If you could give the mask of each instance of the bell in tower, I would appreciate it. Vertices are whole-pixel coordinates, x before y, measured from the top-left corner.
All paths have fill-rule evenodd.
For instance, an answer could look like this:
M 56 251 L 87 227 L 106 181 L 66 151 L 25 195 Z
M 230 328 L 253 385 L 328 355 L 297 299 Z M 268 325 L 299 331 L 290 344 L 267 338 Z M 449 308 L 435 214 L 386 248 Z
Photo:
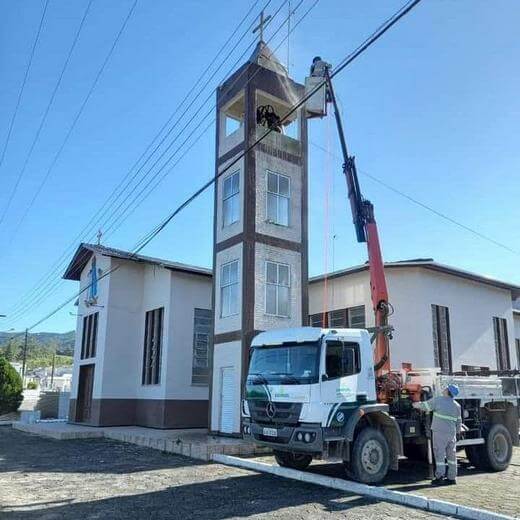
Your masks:
M 217 89 L 216 175 L 214 215 L 214 284 L 213 288 L 214 330 L 210 392 L 210 428 L 213 433 L 241 434 L 241 409 L 249 360 L 249 347 L 254 336 L 263 330 L 301 326 L 307 322 L 308 247 L 307 242 L 307 125 L 303 110 L 294 112 L 288 119 L 283 118 L 305 93 L 304 85 L 294 82 L 285 69 L 261 39 L 250 58 Z M 270 129 L 269 134 L 241 158 L 236 160 Z

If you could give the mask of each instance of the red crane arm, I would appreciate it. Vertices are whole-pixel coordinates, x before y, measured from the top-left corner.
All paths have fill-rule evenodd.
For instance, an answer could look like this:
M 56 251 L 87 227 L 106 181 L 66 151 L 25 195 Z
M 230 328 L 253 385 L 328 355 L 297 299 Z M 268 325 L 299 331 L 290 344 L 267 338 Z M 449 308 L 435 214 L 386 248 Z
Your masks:
M 387 287 L 384 269 L 384 264 L 379 240 L 377 224 L 374 217 L 374 211 L 372 203 L 361 196 L 354 156 L 349 156 L 342 123 L 329 73 L 328 66 L 324 71 L 324 75 L 327 82 L 327 100 L 333 104 L 338 131 L 344 159 L 343 169 L 346 179 L 350 204 L 358 242 L 367 242 L 371 297 L 375 318 L 375 331 L 374 368 L 376 379 L 382 381 L 383 376 L 390 372 L 389 330 L 388 323 L 389 308 Z M 379 388 L 380 398 L 384 399 L 385 391 L 385 383 L 380 383 Z

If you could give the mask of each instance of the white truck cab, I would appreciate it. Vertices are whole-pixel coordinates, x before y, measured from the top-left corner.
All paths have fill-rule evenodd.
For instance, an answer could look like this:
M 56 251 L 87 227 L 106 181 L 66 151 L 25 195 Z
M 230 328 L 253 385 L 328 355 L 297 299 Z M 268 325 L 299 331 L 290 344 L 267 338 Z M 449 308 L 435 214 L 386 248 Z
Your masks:
M 377 403 L 372 348 L 369 333 L 363 329 L 327 329 L 303 327 L 261 332 L 253 340 L 243 408 L 243 433 L 257 443 L 274 448 L 278 463 L 303 470 L 314 457 L 342 460 L 348 460 L 345 441 L 354 441 L 354 432 L 361 417 L 370 414 L 376 423 L 390 431 L 390 444 L 375 431 L 376 440 L 367 448 L 365 455 L 373 458 L 371 468 L 375 479 L 390 467 L 397 467 L 397 458 L 403 453 L 398 424 L 389 416 L 387 405 Z M 365 474 L 363 481 L 370 481 L 370 477 Z

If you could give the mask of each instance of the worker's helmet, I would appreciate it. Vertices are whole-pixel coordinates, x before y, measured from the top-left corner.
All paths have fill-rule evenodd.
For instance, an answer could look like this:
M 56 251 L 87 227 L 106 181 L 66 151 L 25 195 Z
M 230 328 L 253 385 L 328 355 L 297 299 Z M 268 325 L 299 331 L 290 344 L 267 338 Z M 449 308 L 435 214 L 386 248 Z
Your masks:
M 319 56 L 317 56 L 313 58 L 312 62 L 315 63 L 319 61 L 322 61 L 322 58 Z
M 456 397 L 459 393 L 459 387 L 455 384 L 449 384 L 447 387 L 447 389 L 449 393 L 452 397 Z

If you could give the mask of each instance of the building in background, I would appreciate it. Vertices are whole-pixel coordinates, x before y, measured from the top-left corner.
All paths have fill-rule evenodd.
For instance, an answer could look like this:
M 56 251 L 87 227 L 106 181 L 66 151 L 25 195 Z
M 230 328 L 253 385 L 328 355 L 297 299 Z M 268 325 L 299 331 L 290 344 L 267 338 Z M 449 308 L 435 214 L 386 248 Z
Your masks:
M 69 421 L 92 425 L 138 425 L 162 428 L 206 427 L 208 423 L 209 348 L 211 340 L 211 300 L 212 274 L 210 270 L 139 255 L 98 245 L 80 244 L 64 275 L 65 279 L 78 281 L 82 292 L 79 299 L 69 417 Z
M 395 328 L 391 345 L 391 357 L 392 367 L 397 368 L 404 362 L 412 362 L 415 367 L 439 367 L 444 371 L 459 371 L 467 367 L 488 367 L 492 370 L 506 370 L 520 367 L 520 311 L 513 308 L 514 301 L 520 297 L 520 287 L 438 263 L 429 258 L 384 264 L 391 304 L 394 310 L 388 321 Z M 309 289 L 310 324 L 314 326 L 337 327 L 374 327 L 374 317 L 370 296 L 368 265 L 365 264 L 311 279 Z

